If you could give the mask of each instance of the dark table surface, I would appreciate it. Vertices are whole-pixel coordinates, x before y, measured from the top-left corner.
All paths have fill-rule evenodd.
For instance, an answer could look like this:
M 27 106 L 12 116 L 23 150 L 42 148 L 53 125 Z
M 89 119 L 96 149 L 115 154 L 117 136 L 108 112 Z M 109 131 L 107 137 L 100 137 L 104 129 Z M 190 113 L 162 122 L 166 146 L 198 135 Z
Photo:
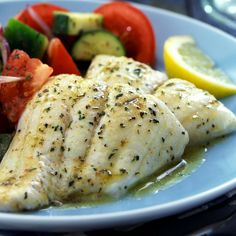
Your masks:
M 88 232 L 84 232 L 61 234 L 60 235 L 70 236 L 85 235 L 91 236 L 96 235 L 104 235 L 102 236 L 111 235 L 146 235 L 144 234 L 165 236 L 172 235 L 178 236 L 187 235 L 226 235 L 230 236 L 236 235 L 236 190 L 235 190 L 208 203 L 184 213 L 166 218 L 139 225 L 133 226 L 132 228 L 110 229 Z M 135 2 L 146 4 L 170 10 L 182 14 L 188 15 L 191 17 L 197 17 L 194 14 L 195 9 L 193 4 L 199 0 L 135 0 L 132 1 Z M 30 235 L 34 236 L 55 235 L 51 233 L 25 232 L 19 232 L 1 231 L 0 229 L 0 236 L 26 236 Z M 200 20 L 206 21 L 205 17 L 202 20 L 199 14 L 198 14 Z M 211 21 L 210 23 L 214 25 Z

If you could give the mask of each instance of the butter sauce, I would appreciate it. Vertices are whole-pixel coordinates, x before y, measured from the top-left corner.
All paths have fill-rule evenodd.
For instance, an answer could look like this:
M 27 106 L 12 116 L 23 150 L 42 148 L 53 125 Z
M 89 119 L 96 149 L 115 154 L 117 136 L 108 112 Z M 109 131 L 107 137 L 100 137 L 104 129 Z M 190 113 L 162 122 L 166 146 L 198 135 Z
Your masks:
M 143 197 L 148 194 L 155 194 L 162 190 L 167 188 L 179 182 L 185 178 L 190 175 L 200 167 L 205 161 L 204 157 L 204 153 L 207 151 L 207 147 L 187 147 L 182 158 L 183 160 L 180 162 L 159 171 L 151 176 L 146 178 L 129 190 L 128 196 L 138 198 Z M 55 204 L 54 206 L 61 208 L 66 208 L 71 207 L 76 208 L 96 206 L 113 202 L 118 200 L 108 196 L 98 196 L 91 200 L 84 200 L 73 203 Z
M 185 178 L 190 175 L 195 171 L 203 164 L 205 160 L 204 157 L 204 153 L 208 150 L 204 147 L 187 147 L 182 158 L 183 160 L 175 165 L 170 167 L 169 168 L 165 170 L 161 170 L 150 177 L 147 178 L 130 190 L 130 194 L 135 197 L 142 197 L 147 194 L 156 193 L 157 193 L 161 190 L 165 189 L 179 182 Z

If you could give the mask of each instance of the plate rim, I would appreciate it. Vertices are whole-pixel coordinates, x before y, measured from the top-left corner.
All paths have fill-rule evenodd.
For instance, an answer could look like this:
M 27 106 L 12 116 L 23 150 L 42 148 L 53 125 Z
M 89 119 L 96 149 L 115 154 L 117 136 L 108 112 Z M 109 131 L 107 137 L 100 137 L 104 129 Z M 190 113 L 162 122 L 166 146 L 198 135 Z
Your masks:
M 63 215 L 57 216 L 43 215 L 25 215 L 17 213 L 0 213 L 0 229 L 14 229 L 28 231 L 36 230 L 39 232 L 70 232 L 102 229 L 114 227 L 120 227 L 130 225 L 135 225 L 142 222 L 143 223 L 153 220 L 155 220 L 169 216 L 173 214 L 179 214 L 186 211 L 190 208 L 196 207 L 216 198 L 225 193 L 233 189 L 236 185 L 236 177 L 232 180 L 202 193 L 189 197 L 163 204 L 125 211 L 109 213 L 103 213 L 88 215 Z M 27 221 L 27 225 L 23 224 Z

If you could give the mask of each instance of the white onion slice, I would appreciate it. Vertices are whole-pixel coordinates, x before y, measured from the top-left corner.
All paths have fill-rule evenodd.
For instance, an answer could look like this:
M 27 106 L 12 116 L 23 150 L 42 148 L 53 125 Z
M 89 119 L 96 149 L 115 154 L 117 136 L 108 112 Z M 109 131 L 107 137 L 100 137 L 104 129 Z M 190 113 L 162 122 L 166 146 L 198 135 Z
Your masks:
M 0 76 L 0 84 L 8 83 L 21 81 L 26 79 L 24 78 L 26 77 L 21 77 L 7 76 Z
M 27 10 L 29 14 L 34 20 L 41 28 L 46 36 L 50 39 L 54 38 L 53 37 L 53 34 L 51 30 L 45 22 L 41 17 L 41 15 L 40 17 L 30 5 L 29 7 L 28 5 Z

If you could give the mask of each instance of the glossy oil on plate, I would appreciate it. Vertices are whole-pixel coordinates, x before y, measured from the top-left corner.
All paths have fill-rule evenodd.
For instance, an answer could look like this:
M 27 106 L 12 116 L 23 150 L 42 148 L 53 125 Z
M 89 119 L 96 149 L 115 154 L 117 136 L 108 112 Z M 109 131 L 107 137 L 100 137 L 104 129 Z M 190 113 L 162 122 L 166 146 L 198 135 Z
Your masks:
M 206 161 L 193 173 L 182 181 L 171 186 L 155 194 L 148 194 L 139 198 L 127 197 L 117 201 L 95 206 L 85 207 L 49 208 L 31 212 L 13 214 L 9 213 L 0 213 L 0 228 L 7 229 L 49 231 L 64 231 L 87 230 L 109 227 L 130 225 L 175 214 L 199 205 L 219 196 L 236 187 L 236 133 L 227 137 L 209 149 L 205 156 Z M 183 16 L 155 8 L 140 5 L 136 5 L 148 16 L 152 23 L 155 30 L 157 45 L 157 52 L 158 58 L 157 69 L 163 70 L 162 51 L 163 43 L 168 36 L 175 35 L 192 35 L 196 40 L 200 48 L 213 58 L 220 67 L 227 72 L 230 77 L 236 82 L 236 65 L 235 61 L 236 49 L 236 40 L 232 37 L 214 28 L 207 25 Z M 32 3 L 32 1 L 0 1 L 0 21 L 4 26 L 8 19 L 13 16 L 28 4 Z M 53 1 L 53 3 L 63 6 L 74 11 L 93 11 L 102 1 L 92 1 L 88 0 L 84 1 Z M 236 96 L 231 96 L 221 101 L 236 114 Z

